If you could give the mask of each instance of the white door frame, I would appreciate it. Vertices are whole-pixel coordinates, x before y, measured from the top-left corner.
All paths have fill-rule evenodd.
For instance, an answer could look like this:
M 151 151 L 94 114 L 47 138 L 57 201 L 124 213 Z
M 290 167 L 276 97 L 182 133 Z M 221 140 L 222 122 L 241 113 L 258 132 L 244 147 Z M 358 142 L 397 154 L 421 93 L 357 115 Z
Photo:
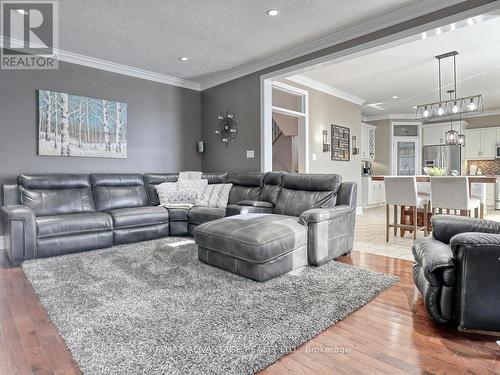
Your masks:
M 405 43 L 404 39 L 412 37 L 414 38 L 425 32 L 471 17 L 498 10 L 500 6 L 498 2 L 494 2 L 462 12 L 384 37 L 316 58 L 267 73 L 260 76 L 261 116 L 261 171 L 265 172 L 272 170 L 272 82 L 280 78 L 284 78 L 334 64 Z M 335 40 L 332 39 L 332 46 L 352 39 L 359 35 L 344 35 L 340 32 Z
M 397 175 L 397 171 L 395 163 L 396 156 L 395 153 L 395 147 L 396 141 L 402 141 L 406 139 L 407 141 L 416 143 L 416 159 L 415 174 L 417 175 L 421 174 L 422 166 L 421 167 L 422 159 L 422 126 L 420 122 L 416 121 L 392 121 L 390 127 L 390 137 L 391 141 L 390 154 L 390 168 L 389 170 L 391 175 Z M 400 136 L 394 136 L 394 125 L 418 125 L 418 135 L 414 137 Z
M 298 122 L 298 155 L 294 156 L 298 159 L 298 171 L 301 173 L 309 173 L 309 157 L 308 159 L 309 151 L 309 93 L 307 90 L 301 89 L 291 85 L 276 81 L 272 82 L 272 88 L 300 97 L 302 111 L 294 111 L 274 106 L 272 106 L 272 112 L 279 113 L 297 118 Z M 271 141 L 271 165 L 269 170 L 272 170 L 272 138 Z

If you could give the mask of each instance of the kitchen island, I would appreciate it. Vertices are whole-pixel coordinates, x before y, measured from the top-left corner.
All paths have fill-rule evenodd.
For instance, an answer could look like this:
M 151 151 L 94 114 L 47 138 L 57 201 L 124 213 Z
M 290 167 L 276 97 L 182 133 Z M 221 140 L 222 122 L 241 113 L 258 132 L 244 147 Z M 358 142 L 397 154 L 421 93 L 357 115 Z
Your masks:
M 483 176 L 466 176 L 469 177 L 469 184 L 478 183 L 490 183 L 495 184 L 497 179 L 496 176 L 485 175 Z M 431 176 L 425 175 L 417 175 L 416 177 L 416 181 L 419 182 L 430 182 L 430 180 Z M 372 181 L 384 181 L 385 176 L 381 175 L 376 175 L 378 176 L 373 176 L 371 177 Z

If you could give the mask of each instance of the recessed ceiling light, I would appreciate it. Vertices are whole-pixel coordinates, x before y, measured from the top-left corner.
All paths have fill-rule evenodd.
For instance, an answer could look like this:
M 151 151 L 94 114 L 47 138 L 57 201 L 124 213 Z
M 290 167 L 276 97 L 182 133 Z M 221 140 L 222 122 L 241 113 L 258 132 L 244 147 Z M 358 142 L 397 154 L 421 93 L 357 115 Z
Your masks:
M 183 61 L 187 61 L 190 59 L 187 57 L 179 57 L 179 60 Z
M 277 16 L 279 13 L 280 12 L 276 9 L 270 9 L 266 12 L 269 16 L 273 17 Z
M 23 9 L 16 9 L 17 12 L 23 15 L 27 14 L 27 12 Z
M 396 95 L 392 96 L 392 99 L 397 99 L 398 97 L 399 96 Z

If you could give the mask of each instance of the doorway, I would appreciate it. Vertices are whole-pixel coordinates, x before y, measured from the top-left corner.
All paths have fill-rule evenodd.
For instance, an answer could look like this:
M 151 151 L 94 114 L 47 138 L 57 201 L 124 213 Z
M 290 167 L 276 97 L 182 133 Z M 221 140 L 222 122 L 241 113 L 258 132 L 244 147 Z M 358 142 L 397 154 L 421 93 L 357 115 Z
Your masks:
M 272 83 L 272 170 L 307 173 L 309 169 L 307 157 L 308 153 L 308 91 L 277 81 Z

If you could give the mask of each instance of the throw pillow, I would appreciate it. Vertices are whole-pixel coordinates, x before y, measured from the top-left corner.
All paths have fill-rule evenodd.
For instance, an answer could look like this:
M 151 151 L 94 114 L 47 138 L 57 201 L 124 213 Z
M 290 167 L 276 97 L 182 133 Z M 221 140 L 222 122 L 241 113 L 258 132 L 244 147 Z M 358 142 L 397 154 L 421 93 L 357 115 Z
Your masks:
M 197 205 L 201 206 L 221 208 L 226 208 L 228 202 L 229 196 L 230 191 L 232 187 L 232 184 L 210 184 L 205 187 L 197 202 Z
M 196 204 L 198 199 L 198 194 L 194 191 L 190 190 L 184 191 L 180 190 L 174 191 L 166 191 L 159 189 L 158 193 L 160 204 L 160 206 L 163 206 L 167 208 L 189 208 Z
M 195 192 L 200 196 L 204 189 L 208 184 L 208 180 L 206 179 L 181 179 L 183 180 L 178 180 L 177 185 L 178 190 L 189 191 L 193 191 Z

